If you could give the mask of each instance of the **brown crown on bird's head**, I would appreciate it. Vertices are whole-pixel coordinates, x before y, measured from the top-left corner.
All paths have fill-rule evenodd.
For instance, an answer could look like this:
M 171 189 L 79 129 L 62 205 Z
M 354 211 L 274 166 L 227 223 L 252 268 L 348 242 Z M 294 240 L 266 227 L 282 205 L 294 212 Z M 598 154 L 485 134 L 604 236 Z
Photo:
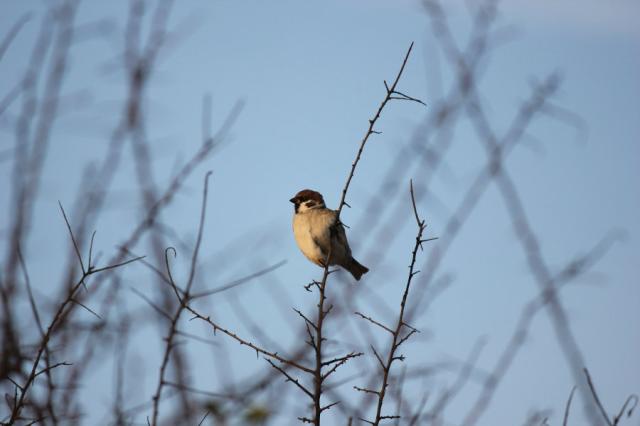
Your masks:
M 320 207 L 325 207 L 323 196 L 319 192 L 308 189 L 305 189 L 300 191 L 292 198 L 290 200 L 295 206 L 296 214 L 300 205 L 304 203 L 307 208 Z

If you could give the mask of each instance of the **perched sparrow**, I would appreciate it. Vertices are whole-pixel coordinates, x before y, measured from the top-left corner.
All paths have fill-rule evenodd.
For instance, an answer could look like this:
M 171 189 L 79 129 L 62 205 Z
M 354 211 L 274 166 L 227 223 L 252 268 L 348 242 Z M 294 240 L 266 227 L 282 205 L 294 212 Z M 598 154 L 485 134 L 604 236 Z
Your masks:
M 356 280 L 360 280 L 361 276 L 370 270 L 362 265 L 352 257 L 351 252 L 345 233 L 343 225 L 337 222 L 337 212 L 326 208 L 322 195 L 315 191 L 306 189 L 299 192 L 290 200 L 295 206 L 295 213 L 293 219 L 293 230 L 296 241 L 303 254 L 315 264 L 324 267 L 328 256 L 330 265 L 339 265 L 351 273 Z

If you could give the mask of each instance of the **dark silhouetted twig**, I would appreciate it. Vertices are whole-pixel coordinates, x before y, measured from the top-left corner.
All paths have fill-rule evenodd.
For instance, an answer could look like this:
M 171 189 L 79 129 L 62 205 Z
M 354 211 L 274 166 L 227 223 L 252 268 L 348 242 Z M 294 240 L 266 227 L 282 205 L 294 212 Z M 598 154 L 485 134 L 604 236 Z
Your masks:
M 419 271 L 414 270 L 417 257 L 418 250 L 422 248 L 423 241 L 423 234 L 426 227 L 424 219 L 420 219 L 417 209 L 412 182 L 410 182 L 410 194 L 413 211 L 418 229 L 415 239 L 415 243 L 411 255 L 411 260 L 409 266 L 409 272 L 403 295 L 401 300 L 399 313 L 395 328 L 391 330 L 385 326 L 360 314 L 364 318 L 388 331 L 392 333 L 392 338 L 389 352 L 384 362 L 372 346 L 374 353 L 380 364 L 382 372 L 382 382 L 379 390 L 375 391 L 356 387 L 357 390 L 375 394 L 377 397 L 377 403 L 375 417 L 373 421 L 363 420 L 377 426 L 382 420 L 395 418 L 398 416 L 387 416 L 382 414 L 383 405 L 389 383 L 390 371 L 394 361 L 401 361 L 405 359 L 403 355 L 397 356 L 397 349 L 418 330 L 407 325 L 405 321 L 405 309 L 408 296 L 412 281 L 414 277 Z

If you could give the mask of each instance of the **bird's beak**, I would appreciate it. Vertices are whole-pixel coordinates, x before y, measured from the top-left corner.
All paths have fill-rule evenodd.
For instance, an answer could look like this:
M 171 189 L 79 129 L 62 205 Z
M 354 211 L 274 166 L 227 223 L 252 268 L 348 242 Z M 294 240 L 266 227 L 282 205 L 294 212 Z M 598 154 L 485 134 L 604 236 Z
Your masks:
M 297 201 L 298 200 L 294 197 L 295 198 L 292 198 L 289 200 L 290 202 L 295 204 Z

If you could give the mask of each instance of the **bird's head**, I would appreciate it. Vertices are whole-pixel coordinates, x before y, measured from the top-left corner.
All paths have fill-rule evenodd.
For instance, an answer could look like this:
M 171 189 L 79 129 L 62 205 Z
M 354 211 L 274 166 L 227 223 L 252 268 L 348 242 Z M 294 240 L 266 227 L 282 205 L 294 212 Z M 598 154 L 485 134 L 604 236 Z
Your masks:
M 319 208 L 325 208 L 325 205 L 323 197 L 319 192 L 308 189 L 304 189 L 296 194 L 290 201 L 294 204 L 295 213 L 302 213 L 308 210 Z

